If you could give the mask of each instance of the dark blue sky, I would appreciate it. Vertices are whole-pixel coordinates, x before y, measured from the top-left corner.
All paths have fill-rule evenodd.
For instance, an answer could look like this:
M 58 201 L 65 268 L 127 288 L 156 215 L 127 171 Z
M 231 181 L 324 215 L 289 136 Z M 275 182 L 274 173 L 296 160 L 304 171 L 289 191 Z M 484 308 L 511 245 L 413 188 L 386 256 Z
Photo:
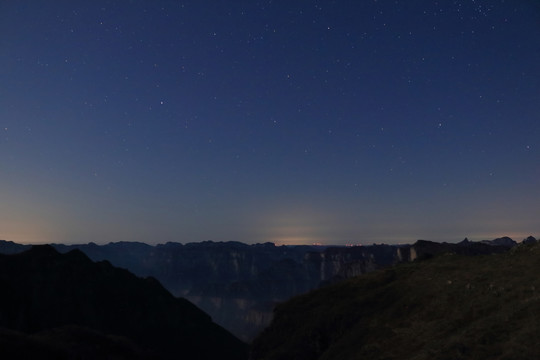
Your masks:
M 420 238 L 443 241 L 476 240 L 506 235 L 519 239 L 540 233 L 540 2 L 532 0 L 386 1 L 14 1 L 0 1 L 0 238 L 21 242 L 79 242 L 144 241 L 149 243 L 235 240 L 247 242 L 332 243 L 412 242 Z

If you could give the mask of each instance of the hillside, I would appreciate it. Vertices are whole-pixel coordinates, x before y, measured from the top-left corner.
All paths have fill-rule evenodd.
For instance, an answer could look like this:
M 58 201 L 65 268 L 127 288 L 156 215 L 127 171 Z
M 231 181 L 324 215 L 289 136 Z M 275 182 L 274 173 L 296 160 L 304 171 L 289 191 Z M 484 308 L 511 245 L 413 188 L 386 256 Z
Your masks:
M 50 358 L 76 358 L 83 353 L 86 358 L 103 358 L 103 352 L 115 354 L 116 358 L 188 358 L 211 359 L 217 358 L 242 359 L 245 353 L 245 345 L 225 330 L 212 322 L 209 316 L 185 299 L 175 298 L 153 278 L 138 278 L 126 270 L 116 268 L 106 261 L 95 263 L 77 249 L 62 255 L 49 245 L 42 245 L 18 254 L 0 256 L 0 285 L 3 295 L 0 299 L 0 337 L 2 359 L 11 353 L 15 359 L 21 350 L 30 353 L 51 354 Z
M 540 330 L 540 244 L 521 244 L 506 253 L 492 255 L 464 256 L 452 253 L 439 255 L 426 260 L 399 265 L 393 268 L 374 272 L 338 283 L 297 297 L 277 307 L 272 324 L 253 343 L 251 358 L 255 360 L 295 359 L 299 360 L 362 359 L 413 359 L 417 360 L 448 359 L 540 359 L 540 346 L 536 340 Z

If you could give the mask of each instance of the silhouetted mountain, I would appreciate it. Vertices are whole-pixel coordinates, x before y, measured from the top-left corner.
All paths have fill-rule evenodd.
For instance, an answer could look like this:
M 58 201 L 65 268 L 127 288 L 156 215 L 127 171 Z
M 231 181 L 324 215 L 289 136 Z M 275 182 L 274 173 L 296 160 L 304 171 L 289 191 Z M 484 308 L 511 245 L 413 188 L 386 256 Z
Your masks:
M 459 255 L 454 252 L 439 253 L 426 260 L 404 263 L 388 269 L 377 271 L 331 285 L 294 298 L 276 308 L 274 322 L 253 342 L 251 358 L 256 360 L 379 359 L 395 360 L 402 359 L 430 360 L 435 359 L 540 359 L 540 346 L 534 340 L 540 331 L 540 278 L 535 270 L 540 262 L 540 244 L 521 244 L 501 254 L 470 256 Z M 419 247 L 435 248 L 434 243 L 420 242 Z
M 517 243 L 509 237 L 505 236 L 506 237 L 497 238 L 493 240 L 484 240 L 480 242 L 486 244 L 496 246 L 512 247 L 516 245 Z
M 521 242 L 524 244 L 533 244 L 537 243 L 537 239 L 532 236 L 529 236 Z
M 271 243 L 249 245 L 238 242 L 210 242 L 181 244 L 175 243 L 153 246 L 142 243 L 123 242 L 104 245 L 89 244 L 81 245 L 53 245 L 63 253 L 77 247 L 95 261 L 107 260 L 116 266 L 128 269 L 137 275 L 155 277 L 176 296 L 185 297 L 210 314 L 215 322 L 223 326 L 245 341 L 249 341 L 271 322 L 275 305 L 292 297 L 316 288 L 399 263 L 426 258 L 442 253 L 452 253 L 474 255 L 503 252 L 516 243 L 507 237 L 508 241 L 474 242 L 466 240 L 456 244 L 420 240 L 414 244 L 397 246 L 379 245 L 344 247 L 297 246 L 276 246 Z M 12 251 L 18 247 L 12 243 L 5 245 Z M 0 253 L 3 246 L 0 241 Z
M 0 240 L 0 254 L 14 254 L 22 252 L 26 250 L 28 250 L 33 246 L 31 245 L 25 245 L 12 242 L 13 241 Z
M 240 359 L 245 357 L 245 345 L 225 330 L 211 321 L 210 317 L 187 300 L 174 297 L 153 278 L 139 278 L 124 269 L 115 268 L 107 261 L 95 263 L 79 250 L 73 250 L 65 254 L 59 254 L 52 246 L 40 245 L 20 254 L 0 255 L 0 284 L 3 294 L 0 298 L 0 328 L 12 330 L 0 332 L 0 341 L 10 346 L 3 346 L 0 351 L 17 354 L 18 350 L 42 352 L 54 358 L 103 358 L 104 351 L 116 358 L 182 358 L 213 359 L 217 358 Z

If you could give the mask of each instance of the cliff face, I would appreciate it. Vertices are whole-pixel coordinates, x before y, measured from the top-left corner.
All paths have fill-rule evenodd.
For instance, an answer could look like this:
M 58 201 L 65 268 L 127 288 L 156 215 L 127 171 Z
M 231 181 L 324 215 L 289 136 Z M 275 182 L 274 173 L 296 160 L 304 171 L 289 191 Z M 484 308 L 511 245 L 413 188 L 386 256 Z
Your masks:
M 245 341 L 249 341 L 270 323 L 275 305 L 296 295 L 301 294 L 325 284 L 356 276 L 397 262 L 396 247 L 383 245 L 359 247 L 338 247 L 328 248 L 308 246 L 276 246 L 270 243 L 251 245 L 235 242 L 220 243 L 212 242 L 202 242 L 183 245 L 175 243 L 153 246 L 142 244 L 120 243 L 98 246 L 93 244 L 77 246 L 95 260 L 106 259 L 118 266 L 127 268 L 141 276 L 153 276 L 175 295 L 186 297 L 210 315 L 215 322 L 223 326 Z M 59 246 L 60 250 L 64 251 L 72 247 Z
M 246 341 L 250 340 L 269 323 L 274 305 L 298 294 L 303 293 L 318 286 L 320 281 L 320 275 L 304 264 L 304 257 L 307 252 L 318 252 L 324 248 L 307 246 L 276 246 L 272 243 L 249 245 L 237 242 L 209 242 L 184 244 L 172 243 L 154 246 L 138 243 L 113 243 L 101 246 L 93 244 L 71 246 L 55 245 L 59 251 L 67 251 L 75 247 L 86 253 L 93 261 L 106 259 L 116 266 L 126 268 L 140 276 L 151 276 L 157 279 L 176 296 L 183 296 L 211 315 L 212 319 Z
M 318 275 L 319 285 L 325 284 L 349 278 L 373 271 L 380 268 L 392 265 L 400 261 L 396 246 L 382 245 L 373 245 L 369 246 L 341 247 L 331 247 L 320 253 L 307 253 L 305 259 L 305 266 L 309 268 L 318 268 L 318 271 L 313 271 L 313 273 Z

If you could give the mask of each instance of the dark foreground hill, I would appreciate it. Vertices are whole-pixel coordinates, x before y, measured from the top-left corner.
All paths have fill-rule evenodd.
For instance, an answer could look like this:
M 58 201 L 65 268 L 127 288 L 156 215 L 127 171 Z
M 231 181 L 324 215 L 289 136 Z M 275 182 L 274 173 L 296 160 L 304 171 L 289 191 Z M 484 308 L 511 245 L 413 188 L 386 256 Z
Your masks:
M 0 255 L 0 358 L 101 359 L 185 358 L 190 359 L 241 359 L 246 357 L 246 345 L 219 326 L 212 322 L 210 317 L 185 299 L 175 298 L 155 280 L 151 278 L 141 279 L 125 270 L 114 267 L 106 261 L 95 263 L 77 249 L 62 255 L 49 245 L 31 247 L 29 251 L 11 255 Z
M 447 359 L 540 359 L 540 344 L 537 340 L 540 328 L 540 244 L 522 244 L 503 254 L 474 256 L 440 255 L 424 260 L 400 265 L 393 268 L 367 274 L 332 285 L 295 298 L 279 306 L 276 310 L 273 322 L 254 342 L 252 348 L 252 359 L 278 360 L 339 359 L 414 359 L 418 360 Z

